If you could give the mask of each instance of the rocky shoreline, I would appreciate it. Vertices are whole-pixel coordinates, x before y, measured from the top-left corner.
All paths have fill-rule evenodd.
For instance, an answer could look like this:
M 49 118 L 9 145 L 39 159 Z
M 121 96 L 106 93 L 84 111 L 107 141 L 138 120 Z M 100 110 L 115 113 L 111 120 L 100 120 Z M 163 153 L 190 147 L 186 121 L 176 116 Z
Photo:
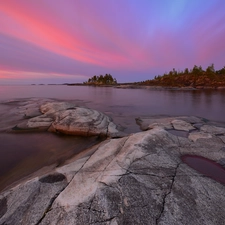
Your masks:
M 225 161 L 225 125 L 221 123 L 216 123 L 197 117 L 187 117 L 135 118 L 142 131 L 127 135 L 120 131 L 110 118 L 99 112 L 66 103 L 46 100 L 29 101 L 29 108 L 26 103 L 20 108 L 20 112 L 15 121 L 11 121 L 6 130 L 16 132 L 30 132 L 34 129 L 47 130 L 51 132 L 63 132 L 76 135 L 92 135 L 109 137 L 107 139 L 67 160 L 64 164 L 33 176 L 10 189 L 3 191 L 0 196 L 0 224 L 112 224 L 163 224 L 167 225 L 182 224 L 222 224 L 225 220 L 225 187 L 223 182 Z M 216 181 L 212 174 L 207 174 L 207 167 L 205 173 L 200 173 L 186 164 L 181 158 L 186 155 L 197 156 L 211 160 L 222 167 L 221 182 Z
M 122 84 L 120 85 L 114 86 L 115 88 L 130 89 L 142 89 L 159 90 L 225 90 L 225 86 L 220 86 L 216 87 L 212 86 L 195 86 L 197 87 L 189 86 L 180 87 L 172 86 L 161 86 L 147 85 L 129 84 Z
M 149 85 L 134 83 L 117 83 L 119 84 L 110 85 L 98 84 L 100 85 L 94 84 L 96 85 L 90 84 L 92 85 L 82 84 L 66 84 L 64 85 L 73 86 L 84 86 L 103 87 L 109 87 L 125 89 L 141 89 L 160 90 L 225 90 L 225 86 L 214 86 L 206 85 L 188 86 L 180 86 L 182 87 L 174 86 L 156 85 Z

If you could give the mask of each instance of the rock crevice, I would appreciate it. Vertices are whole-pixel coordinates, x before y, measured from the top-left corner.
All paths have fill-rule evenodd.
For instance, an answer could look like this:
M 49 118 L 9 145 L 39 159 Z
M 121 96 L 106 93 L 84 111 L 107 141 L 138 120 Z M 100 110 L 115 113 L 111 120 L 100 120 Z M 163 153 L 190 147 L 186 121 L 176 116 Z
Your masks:
M 177 164 L 176 168 L 174 169 L 174 173 L 172 177 L 171 184 L 167 193 L 165 194 L 163 198 L 162 207 L 159 215 L 156 219 L 156 224 L 159 224 L 161 216 L 163 215 L 165 208 L 166 201 L 167 197 L 171 194 L 174 184 L 176 176 L 177 176 L 177 172 L 180 165 L 180 164 L 181 163 Z

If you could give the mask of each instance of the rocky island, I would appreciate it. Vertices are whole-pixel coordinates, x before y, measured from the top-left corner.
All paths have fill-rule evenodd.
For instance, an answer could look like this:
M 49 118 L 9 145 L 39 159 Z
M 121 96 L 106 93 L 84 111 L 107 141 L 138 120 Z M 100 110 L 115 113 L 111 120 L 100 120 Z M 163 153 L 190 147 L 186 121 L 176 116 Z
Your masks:
M 225 67 L 219 70 L 215 70 L 214 65 L 214 63 L 206 68 L 206 70 L 203 70 L 201 66 L 198 66 L 194 65 L 194 66 L 190 71 L 187 67 L 184 71 L 179 71 L 175 70 L 175 68 L 168 73 L 166 73 L 162 75 L 155 76 L 155 78 L 151 80 L 147 80 L 142 82 L 138 82 L 138 85 L 157 86 L 167 87 L 171 87 L 195 89 L 225 89 Z
M 77 106 L 67 102 L 61 102 L 53 100 L 43 100 L 37 99 L 24 102 L 17 116 L 12 120 L 8 121 L 8 125 L 0 132 L 31 132 L 36 131 L 64 133 L 72 135 L 97 136 L 104 136 L 106 139 L 99 143 L 72 157 L 62 164 L 55 167 L 50 171 L 40 173 L 22 181 L 16 185 L 1 192 L 0 197 L 0 224 L 80 224 L 112 225 L 121 224 L 163 224 L 167 225 L 182 224 L 212 224 L 223 224 L 225 220 L 225 125 L 206 120 L 198 117 L 161 117 L 135 118 L 141 129 L 139 133 L 126 134 L 119 130 L 116 124 L 106 115 L 97 111 Z
M 199 90 L 206 89 L 225 90 L 225 66 L 219 70 L 215 70 L 213 63 L 204 70 L 201 66 L 193 65 L 195 66 L 191 69 L 186 68 L 182 71 L 173 69 L 167 73 L 160 75 L 155 76 L 154 79 L 150 79 L 142 81 L 137 82 L 125 83 L 118 83 L 115 77 L 114 79 L 111 74 L 107 74 L 98 76 L 95 75 L 87 80 L 83 84 L 79 83 L 75 84 L 65 84 L 71 86 L 76 85 L 80 86 L 81 85 L 96 86 L 103 87 L 108 86 L 118 88 L 126 88 L 137 89 L 141 88 L 148 89 L 157 89 L 162 90 L 160 89 L 179 90 Z

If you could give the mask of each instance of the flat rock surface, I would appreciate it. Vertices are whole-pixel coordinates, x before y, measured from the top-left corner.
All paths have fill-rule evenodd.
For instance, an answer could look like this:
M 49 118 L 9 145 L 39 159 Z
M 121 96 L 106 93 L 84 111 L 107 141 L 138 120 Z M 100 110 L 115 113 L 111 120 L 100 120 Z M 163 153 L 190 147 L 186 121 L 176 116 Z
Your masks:
M 220 127 L 207 125 L 203 125 L 200 129 L 201 129 L 201 131 L 214 134 L 217 135 L 223 134 L 225 133 L 225 129 L 224 127 Z
M 200 119 L 193 120 L 186 118 L 177 118 L 166 119 L 165 127 L 162 121 L 151 121 L 158 124 L 148 130 L 117 139 L 109 139 L 89 149 L 84 153 L 70 160 L 63 166 L 57 168 L 49 174 L 34 178 L 2 193 L 0 197 L 0 224 L 91 224 L 106 225 L 127 224 L 131 225 L 144 224 L 163 224 L 167 225 L 182 224 L 194 225 L 199 224 L 217 225 L 224 224 L 225 218 L 225 186 L 218 182 L 192 169 L 181 160 L 181 156 L 186 154 L 202 156 L 222 164 L 225 160 L 225 145 L 223 141 L 224 133 L 217 135 L 214 128 L 200 129 L 205 125 L 210 126 Z M 189 134 L 184 137 L 175 134 L 179 134 L 179 130 L 173 134 L 165 130 L 175 119 L 184 121 L 193 127 L 195 123 L 203 123 L 193 131 L 189 130 Z
M 192 116 L 188 117 L 187 116 L 171 117 L 159 117 L 159 118 L 151 116 L 152 117 L 136 118 L 136 122 L 140 127 L 142 131 L 146 130 L 151 129 L 155 127 L 161 127 L 168 130 L 169 129 L 175 129 L 179 130 L 188 131 L 195 129 L 196 128 L 192 126 L 195 124 L 196 125 L 201 125 L 204 119 Z
M 172 124 L 174 129 L 177 130 L 188 131 L 195 130 L 195 128 L 189 123 L 183 120 L 179 120 L 178 119 L 171 121 L 171 125 Z

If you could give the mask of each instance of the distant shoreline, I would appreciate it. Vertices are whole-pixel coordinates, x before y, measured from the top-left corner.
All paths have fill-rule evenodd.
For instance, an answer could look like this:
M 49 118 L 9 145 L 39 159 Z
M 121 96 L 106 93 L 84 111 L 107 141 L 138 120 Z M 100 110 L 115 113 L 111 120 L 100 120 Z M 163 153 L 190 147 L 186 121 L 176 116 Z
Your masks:
M 109 87 L 125 89 L 141 89 L 160 90 L 225 90 L 225 86 L 183 86 L 178 86 L 152 85 L 148 85 L 136 83 L 120 83 L 107 85 L 105 84 L 92 84 L 74 83 L 64 83 L 62 84 L 31 84 L 29 85 L 36 86 L 55 86 L 59 85 L 70 86 L 80 86 L 99 87 Z
M 74 86 L 82 86 L 101 87 L 110 87 L 126 89 L 143 89 L 162 90 L 210 90 L 225 90 L 225 86 L 220 86 L 216 87 L 212 86 L 198 86 L 194 87 L 190 86 L 184 86 L 180 87 L 174 86 L 168 86 L 150 85 L 143 85 L 135 83 L 122 83 L 110 85 L 99 84 L 99 85 L 88 84 L 76 83 L 72 84 L 67 83 L 61 85 Z

